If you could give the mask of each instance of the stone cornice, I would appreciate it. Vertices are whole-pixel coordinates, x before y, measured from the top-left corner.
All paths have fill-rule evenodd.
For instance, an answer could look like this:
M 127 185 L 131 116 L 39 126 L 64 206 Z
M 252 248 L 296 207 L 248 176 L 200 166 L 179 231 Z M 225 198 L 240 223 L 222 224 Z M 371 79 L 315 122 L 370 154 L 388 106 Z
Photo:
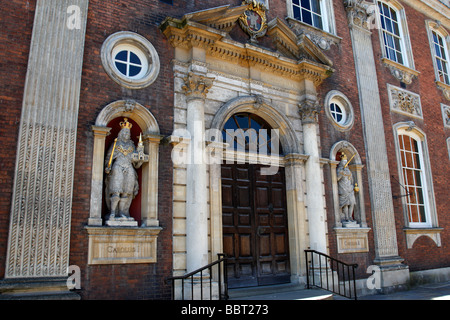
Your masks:
M 390 70 L 392 75 L 399 80 L 407 84 L 411 84 L 414 77 L 415 78 L 419 76 L 420 72 L 410 68 L 386 58 L 382 58 L 382 61 L 385 65 Z
M 297 81 L 306 78 L 313 80 L 317 86 L 334 71 L 331 67 L 332 62 L 312 41 L 306 38 L 297 38 L 293 32 L 289 32 L 287 27 L 273 22 L 270 34 L 279 45 L 284 47 L 291 53 L 285 55 L 282 50 L 274 52 L 249 43 L 243 43 L 230 39 L 225 32 L 197 22 L 172 18 L 168 18 L 161 24 L 160 29 L 174 47 L 180 47 L 188 50 L 194 47 L 205 49 L 207 55 L 244 66 L 254 66 Z
M 403 1 L 416 10 L 435 20 L 440 21 L 445 28 L 450 29 L 450 17 L 445 13 L 449 11 L 449 8 L 444 4 L 439 1 L 433 0 L 411 0 L 407 1 Z

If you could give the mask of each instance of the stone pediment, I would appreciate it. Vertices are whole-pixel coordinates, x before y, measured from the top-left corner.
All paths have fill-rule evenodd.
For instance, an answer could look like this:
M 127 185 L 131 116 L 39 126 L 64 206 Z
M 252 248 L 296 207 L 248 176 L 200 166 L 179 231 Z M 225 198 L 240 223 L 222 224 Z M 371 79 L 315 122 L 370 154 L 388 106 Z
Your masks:
M 247 9 L 247 5 L 244 5 L 236 7 L 231 7 L 231 5 L 225 5 L 220 7 L 199 11 L 192 13 L 187 14 L 182 18 L 185 20 L 193 21 L 221 31 L 230 32 L 234 27 L 236 25 L 239 18 L 245 11 Z
M 244 5 L 233 7 L 227 5 L 186 14 L 180 19 L 168 17 L 162 23 L 160 28 L 174 47 L 188 49 L 199 47 L 205 49 L 208 55 L 242 65 L 260 66 L 282 75 L 299 79 L 302 75 L 313 78 L 317 85 L 333 72 L 332 62 L 315 43 L 303 34 L 297 35 L 282 19 L 276 18 L 267 23 L 265 37 L 269 37 L 274 47 L 266 48 L 252 41 L 242 43 L 231 38 L 230 33 L 239 23 L 240 17 L 249 9 L 249 5 Z

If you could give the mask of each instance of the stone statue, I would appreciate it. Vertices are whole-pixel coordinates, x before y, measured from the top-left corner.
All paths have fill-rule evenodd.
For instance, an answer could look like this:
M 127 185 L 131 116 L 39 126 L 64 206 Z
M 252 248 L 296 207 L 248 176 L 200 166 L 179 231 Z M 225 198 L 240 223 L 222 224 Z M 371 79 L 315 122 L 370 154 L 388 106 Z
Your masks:
M 144 148 L 141 134 L 139 142 L 137 149 L 131 139 L 131 134 L 130 130 L 133 125 L 124 117 L 124 121 L 120 123 L 121 129 L 114 143 L 109 150 L 105 159 L 105 171 L 107 175 L 105 181 L 105 198 L 109 213 L 106 220 L 106 225 L 123 226 L 137 226 L 137 222 L 130 215 L 129 211 L 132 201 L 139 191 L 138 176 L 136 170 L 141 167 L 144 162 L 148 162 L 148 155 L 144 155 Z
M 353 177 L 351 172 L 348 167 L 349 161 L 348 163 L 346 155 L 342 152 L 341 160 L 337 168 L 337 176 L 339 199 L 339 205 L 340 209 L 344 216 L 343 225 L 344 222 L 349 223 L 356 223 L 352 218 L 352 214 L 356 203 L 355 196 L 354 192 L 358 190 L 358 187 L 353 185 Z

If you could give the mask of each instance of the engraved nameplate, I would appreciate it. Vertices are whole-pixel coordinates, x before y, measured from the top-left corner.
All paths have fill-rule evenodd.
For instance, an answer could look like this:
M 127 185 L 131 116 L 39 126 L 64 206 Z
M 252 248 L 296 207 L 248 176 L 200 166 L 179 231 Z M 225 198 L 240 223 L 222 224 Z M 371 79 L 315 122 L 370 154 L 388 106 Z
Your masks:
M 92 265 L 95 264 L 121 264 L 144 263 L 157 263 L 157 236 L 161 229 L 159 228 L 122 228 L 100 227 L 88 227 L 89 241 L 89 250 L 88 263 Z

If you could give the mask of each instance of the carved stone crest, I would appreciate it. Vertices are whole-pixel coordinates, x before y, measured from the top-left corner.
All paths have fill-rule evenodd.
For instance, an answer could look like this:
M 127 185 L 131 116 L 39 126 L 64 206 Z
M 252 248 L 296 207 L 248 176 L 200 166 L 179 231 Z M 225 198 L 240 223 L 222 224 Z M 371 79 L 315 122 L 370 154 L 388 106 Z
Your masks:
M 266 34 L 267 28 L 266 8 L 263 4 L 255 0 L 244 0 L 242 5 L 248 4 L 248 9 L 239 17 L 239 22 L 244 31 L 250 35 L 250 42 L 257 43 L 256 38 L 264 36 Z
M 422 114 L 420 98 L 417 94 L 413 93 L 391 85 L 388 85 L 390 103 L 392 111 L 415 117 L 422 118 Z

